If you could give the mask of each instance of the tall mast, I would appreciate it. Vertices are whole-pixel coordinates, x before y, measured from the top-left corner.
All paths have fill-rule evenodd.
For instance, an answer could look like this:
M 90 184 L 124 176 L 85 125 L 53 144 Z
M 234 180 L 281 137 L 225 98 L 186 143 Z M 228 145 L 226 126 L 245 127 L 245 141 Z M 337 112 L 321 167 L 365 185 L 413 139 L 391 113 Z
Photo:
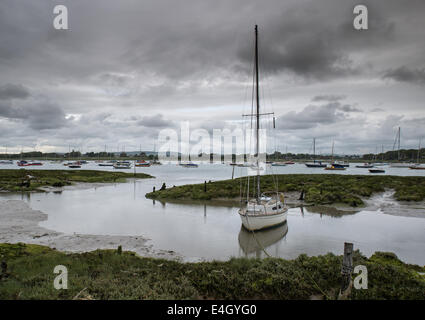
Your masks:
M 259 122 L 260 115 L 259 92 L 259 82 L 258 59 L 258 27 L 259 26 L 255 25 L 255 67 L 256 89 L 256 108 L 257 106 L 256 115 L 256 143 L 257 165 L 257 202 L 259 202 L 260 198 L 260 183 L 259 164 L 259 160 L 258 162 L 260 149 L 259 146 L 259 138 L 260 120 Z
M 315 138 L 313 138 L 313 162 L 315 162 Z
M 418 150 L 417 157 L 417 162 L 419 165 L 420 161 L 420 155 L 421 141 L 421 137 L 419 140 Z
M 401 133 L 401 129 L 399 126 L 398 135 L 398 161 L 400 161 L 400 143 Z

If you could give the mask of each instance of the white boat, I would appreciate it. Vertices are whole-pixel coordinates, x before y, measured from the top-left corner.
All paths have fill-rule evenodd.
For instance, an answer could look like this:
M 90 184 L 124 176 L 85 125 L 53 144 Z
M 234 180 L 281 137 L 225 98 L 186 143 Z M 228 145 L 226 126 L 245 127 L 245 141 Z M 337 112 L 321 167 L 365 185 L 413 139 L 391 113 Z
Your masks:
M 270 165 L 275 166 L 287 166 L 287 164 L 282 162 L 274 162 Z
M 425 165 L 422 165 L 420 162 L 420 156 L 421 144 L 421 140 L 420 138 L 419 143 L 417 157 L 417 163 L 413 165 L 412 165 L 408 168 L 415 170 L 425 170 Z
M 402 162 L 401 161 L 401 157 L 400 153 L 401 149 L 400 150 L 401 136 L 401 129 L 399 126 L 398 131 L 398 132 L 395 139 L 393 149 L 394 150 L 396 143 L 398 143 L 398 147 L 397 149 L 398 153 L 398 157 L 397 155 L 398 162 L 392 163 L 391 162 L 390 167 L 395 168 L 408 168 L 415 164 L 414 163 Z
M 13 164 L 13 160 L 0 160 L 0 164 L 3 165 L 11 165 Z
M 131 163 L 128 161 L 119 161 L 117 162 L 113 165 L 114 169 L 131 169 Z
M 284 200 L 283 193 L 278 192 L 277 190 L 273 192 L 261 193 L 260 186 L 260 170 L 257 169 L 256 182 L 256 191 L 252 198 L 250 199 L 249 188 L 247 188 L 246 200 L 242 203 L 244 204 L 238 211 L 243 225 L 247 230 L 254 231 L 260 230 L 280 225 L 286 222 L 288 209 L 284 204 Z M 259 155 L 260 149 L 259 129 L 260 127 L 259 123 L 260 119 L 259 88 L 258 57 L 258 29 L 256 24 L 255 29 L 255 64 L 256 94 L 256 113 L 250 115 L 251 117 L 256 116 L 256 150 L 255 154 Z M 257 156 L 255 167 L 259 168 L 261 167 Z M 247 178 L 247 186 L 249 184 L 250 175 Z
M 250 199 L 245 207 L 239 210 L 239 214 L 241 218 L 243 226 L 248 230 L 253 231 L 260 230 L 283 224 L 286 221 L 288 208 L 284 205 L 283 198 L 283 194 L 279 192 L 270 196 L 264 194 L 258 199 Z

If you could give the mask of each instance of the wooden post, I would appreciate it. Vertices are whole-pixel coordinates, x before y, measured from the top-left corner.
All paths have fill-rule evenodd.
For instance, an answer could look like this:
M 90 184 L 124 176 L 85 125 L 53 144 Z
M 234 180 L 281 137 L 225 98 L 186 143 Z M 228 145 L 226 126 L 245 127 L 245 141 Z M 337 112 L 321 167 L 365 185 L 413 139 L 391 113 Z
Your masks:
M 299 199 L 299 200 L 303 201 L 304 199 L 304 189 L 302 189 Z
M 351 276 L 353 269 L 353 244 L 351 243 L 346 243 L 345 241 L 344 246 L 344 253 L 341 272 L 342 277 L 341 286 L 340 292 L 338 296 L 338 299 L 347 299 L 351 292 L 352 283 Z
M 235 167 L 233 164 L 232 169 L 232 181 L 234 178 L 234 171 Z

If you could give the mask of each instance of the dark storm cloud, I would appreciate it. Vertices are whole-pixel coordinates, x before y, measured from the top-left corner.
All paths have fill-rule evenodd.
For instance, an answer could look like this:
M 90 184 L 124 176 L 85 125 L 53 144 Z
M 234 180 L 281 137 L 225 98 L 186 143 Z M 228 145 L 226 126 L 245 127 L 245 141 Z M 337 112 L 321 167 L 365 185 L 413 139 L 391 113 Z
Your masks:
M 410 69 L 405 66 L 401 66 L 401 67 L 394 69 L 389 70 L 385 73 L 383 77 L 386 78 L 392 79 L 396 81 L 424 85 L 425 83 L 425 68 L 419 69 Z
M 337 122 L 341 122 L 348 119 L 347 112 L 357 112 L 357 109 L 347 104 L 343 105 L 338 102 L 331 102 L 326 104 L 317 106 L 313 105 L 306 106 L 304 109 L 298 112 L 292 111 L 280 117 L 278 121 L 279 127 L 283 130 L 287 129 L 292 130 L 310 129 L 320 125 L 332 124 Z
M 6 142 L 11 144 L 42 139 L 46 144 L 63 146 L 69 143 L 91 143 L 95 146 L 118 143 L 139 145 L 138 137 L 150 137 L 160 129 L 183 120 L 197 121 L 207 128 L 221 127 L 226 120 L 238 120 L 241 96 L 252 75 L 254 25 L 259 24 L 260 75 L 273 80 L 273 99 L 280 108 L 282 133 L 287 129 L 296 130 L 297 138 L 312 134 L 328 136 L 342 133 L 350 124 L 350 133 L 345 133 L 344 143 L 357 142 L 362 136 L 366 146 L 371 135 L 382 137 L 377 132 L 363 136 L 359 133 L 364 122 L 383 130 L 377 123 L 391 113 L 404 112 L 413 118 L 421 118 L 424 91 L 418 86 L 409 86 L 410 91 L 403 96 L 400 82 L 423 84 L 423 58 L 425 51 L 423 40 L 425 0 L 411 0 L 405 2 L 394 0 L 381 1 L 363 0 L 369 9 L 369 30 L 360 32 L 353 29 L 353 8 L 359 1 L 323 0 L 319 1 L 275 0 L 256 1 L 252 0 L 121 0 L 64 1 L 69 11 L 70 31 L 55 31 L 52 26 L 54 1 L 48 0 L 21 1 L 4 0 L 0 2 L 0 113 L 2 129 L 20 132 Z M 368 112 L 379 104 L 381 114 Z M 320 104 L 306 106 L 306 98 L 313 97 L 312 103 Z M 383 75 L 385 79 L 396 80 L 389 89 Z M 54 128 L 55 136 L 44 130 Z M 303 144 L 293 135 L 290 140 Z M 407 105 L 401 112 L 400 104 Z
M 328 95 L 319 95 L 312 98 L 312 101 L 315 102 L 326 101 L 333 102 L 345 99 L 347 97 L 344 95 L 334 95 L 330 94 Z
M 0 103 L 0 117 L 1 117 L 13 120 L 22 120 L 32 129 L 38 130 L 55 129 L 62 127 L 66 124 L 65 114 L 61 108 L 49 102 L 37 102 L 33 104 L 29 103 L 15 107 L 12 103 Z
M 3 100 L 12 99 L 26 99 L 30 94 L 29 90 L 25 87 L 21 85 L 13 84 L 4 84 L 6 85 L 0 86 L 0 100 L 3 99 Z

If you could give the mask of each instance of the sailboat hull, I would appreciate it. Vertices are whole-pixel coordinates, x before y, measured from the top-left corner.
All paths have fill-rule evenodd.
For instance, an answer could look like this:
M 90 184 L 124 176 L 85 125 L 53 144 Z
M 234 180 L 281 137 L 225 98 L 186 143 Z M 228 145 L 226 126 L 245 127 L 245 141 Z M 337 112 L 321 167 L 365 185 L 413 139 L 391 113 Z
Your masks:
M 287 208 L 285 207 L 283 211 L 275 214 L 262 214 L 256 215 L 246 214 L 246 210 L 239 210 L 239 214 L 243 225 L 247 230 L 252 231 L 256 231 L 265 229 L 280 225 L 286 222 L 287 218 Z

